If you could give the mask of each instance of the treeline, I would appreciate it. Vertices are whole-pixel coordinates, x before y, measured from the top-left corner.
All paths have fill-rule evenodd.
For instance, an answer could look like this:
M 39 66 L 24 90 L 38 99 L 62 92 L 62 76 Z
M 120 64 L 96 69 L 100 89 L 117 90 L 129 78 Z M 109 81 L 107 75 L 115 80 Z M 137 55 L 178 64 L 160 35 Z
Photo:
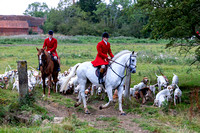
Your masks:
M 75 3 L 70 3 L 70 1 L 64 0 L 60 0 L 59 4 L 58 4 L 57 8 L 52 9 L 48 9 L 45 3 L 41 4 L 37 2 L 33 3 L 28 7 L 35 6 L 39 6 L 38 11 L 31 11 L 27 9 L 24 14 L 33 16 L 38 17 L 47 17 L 44 26 L 42 27 L 46 33 L 50 28 L 57 33 L 68 35 L 92 35 L 97 36 L 101 35 L 105 31 L 109 33 L 113 36 L 130 36 L 140 38 L 144 38 L 149 37 L 150 31 L 143 34 L 142 29 L 145 24 L 147 24 L 148 18 L 140 9 L 135 8 L 136 1 L 128 0 L 118 0 L 110 1 L 108 5 L 100 0 L 80 0 Z

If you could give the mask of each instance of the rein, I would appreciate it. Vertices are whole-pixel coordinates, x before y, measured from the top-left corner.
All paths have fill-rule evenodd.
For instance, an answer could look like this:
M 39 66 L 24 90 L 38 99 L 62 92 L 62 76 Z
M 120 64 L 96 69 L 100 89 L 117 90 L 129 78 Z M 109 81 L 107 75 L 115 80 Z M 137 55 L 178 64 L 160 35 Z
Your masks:
M 127 73 L 122 77 L 117 73 L 115 72 L 111 66 L 112 63 L 108 65 L 108 66 L 117 76 L 121 78 L 120 84 L 116 87 L 118 88 L 120 86 L 123 80 L 127 75 Z M 121 67 L 125 67 L 125 69 L 128 68 L 127 66 L 117 62 L 113 60 L 110 60 L 113 62 L 117 64 L 123 66 Z M 130 58 L 129 56 L 129 58 L 126 62 L 125 65 L 127 63 Z
M 115 88 L 118 88 L 120 86 L 123 80 L 127 75 L 127 73 L 122 77 L 113 70 L 111 66 L 110 65 L 109 63 L 108 67 L 110 67 L 111 69 L 117 76 L 121 78 L 120 84 Z M 127 68 L 125 65 L 125 70 Z

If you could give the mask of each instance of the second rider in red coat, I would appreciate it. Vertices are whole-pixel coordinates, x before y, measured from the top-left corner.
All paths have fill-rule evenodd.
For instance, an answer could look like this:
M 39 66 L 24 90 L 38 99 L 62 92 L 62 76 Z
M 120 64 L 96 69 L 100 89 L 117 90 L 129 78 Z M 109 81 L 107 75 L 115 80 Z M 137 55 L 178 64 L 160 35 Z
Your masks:
M 44 40 L 43 49 L 47 51 L 47 52 L 53 56 L 54 64 L 56 68 L 57 66 L 57 70 L 58 72 L 61 71 L 60 68 L 60 60 L 57 53 L 56 48 L 57 50 L 57 39 L 53 37 L 53 32 L 51 29 L 48 33 L 49 37 Z

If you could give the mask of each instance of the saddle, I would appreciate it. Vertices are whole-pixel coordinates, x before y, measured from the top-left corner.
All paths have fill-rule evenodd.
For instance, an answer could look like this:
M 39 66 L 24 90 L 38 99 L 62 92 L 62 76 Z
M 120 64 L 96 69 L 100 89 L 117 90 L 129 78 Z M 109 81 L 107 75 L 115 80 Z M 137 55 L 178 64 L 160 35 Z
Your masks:
M 96 71 L 95 72 L 96 76 L 99 77 L 100 75 L 100 67 L 97 67 Z M 103 73 L 103 78 L 107 73 L 107 67 L 106 67 Z

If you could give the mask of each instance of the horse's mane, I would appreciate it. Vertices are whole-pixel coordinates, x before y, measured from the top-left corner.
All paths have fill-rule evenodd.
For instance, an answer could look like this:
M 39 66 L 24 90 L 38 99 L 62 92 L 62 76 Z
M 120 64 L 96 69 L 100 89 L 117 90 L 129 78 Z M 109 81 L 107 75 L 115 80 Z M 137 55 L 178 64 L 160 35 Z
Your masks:
M 121 51 L 114 56 L 112 60 L 114 60 L 114 61 L 120 57 L 121 56 L 128 53 L 130 53 L 132 52 L 128 50 L 125 50 Z

